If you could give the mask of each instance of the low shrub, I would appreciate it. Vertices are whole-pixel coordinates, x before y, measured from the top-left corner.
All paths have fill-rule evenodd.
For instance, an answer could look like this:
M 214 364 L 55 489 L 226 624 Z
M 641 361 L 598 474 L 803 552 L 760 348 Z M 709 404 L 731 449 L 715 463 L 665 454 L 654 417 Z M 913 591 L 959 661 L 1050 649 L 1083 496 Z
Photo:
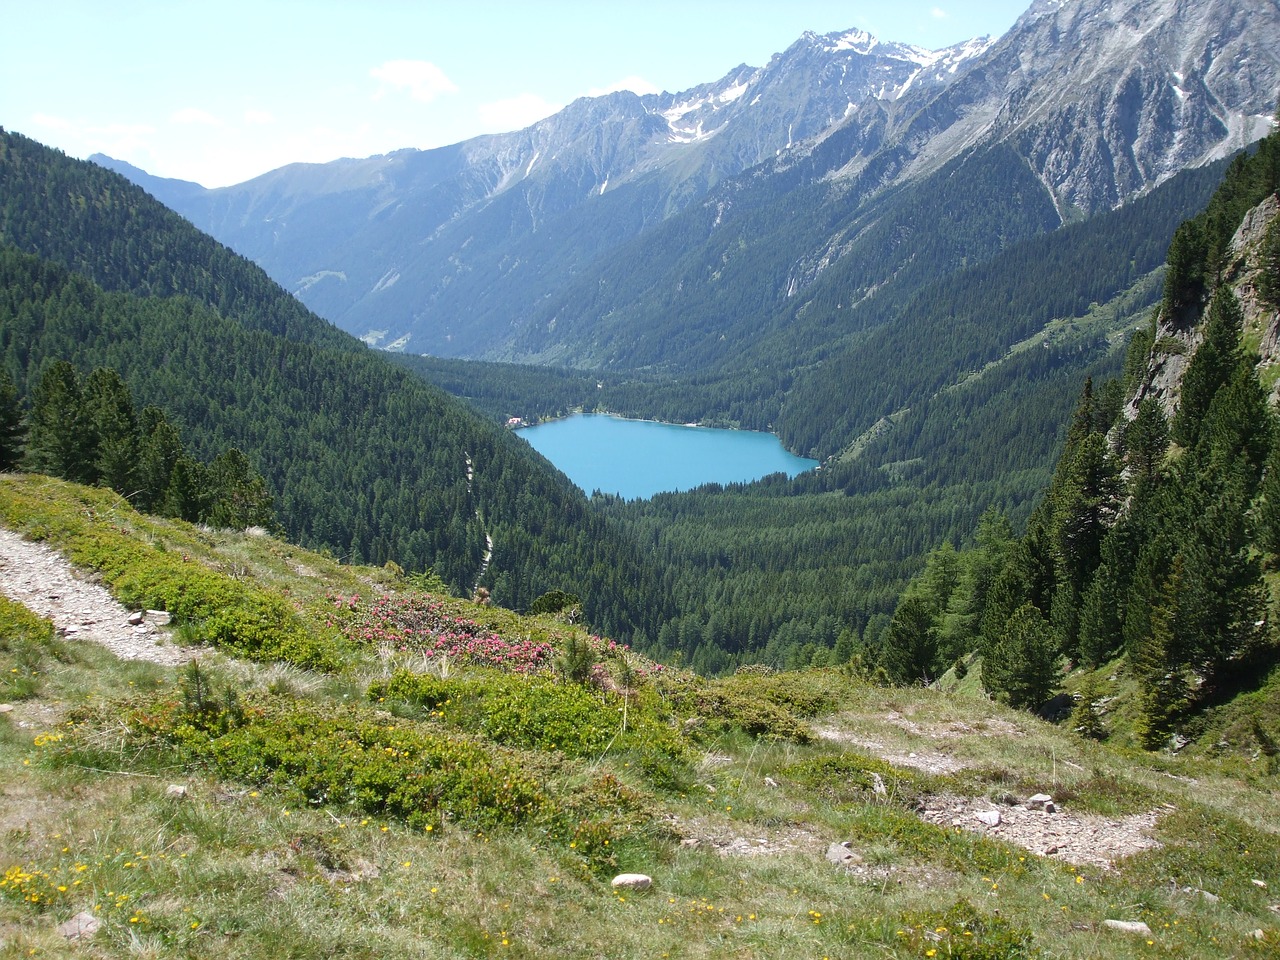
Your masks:
M 554 649 L 549 642 L 528 637 L 511 640 L 483 627 L 473 620 L 455 615 L 444 601 L 428 594 L 410 594 L 402 596 L 383 595 L 373 600 L 366 600 L 358 596 L 329 596 L 335 622 L 349 640 L 362 645 L 384 648 L 396 653 L 418 654 L 428 659 L 440 659 L 459 664 L 497 667 L 519 673 L 534 673 L 551 667 Z
M 934 792 L 934 786 L 927 776 L 904 770 L 880 759 L 851 752 L 815 757 L 783 768 L 782 775 L 812 790 L 818 796 L 832 803 L 849 803 L 870 801 L 880 795 L 877 789 L 877 780 L 884 797 L 908 805 L 923 793 Z
M 177 752 L 181 765 L 203 767 L 219 776 L 249 784 L 270 786 L 299 802 L 327 805 L 401 819 L 423 830 L 445 821 L 482 829 L 543 817 L 547 799 L 540 784 L 524 772 L 519 758 L 492 745 L 453 735 L 449 737 L 412 722 L 391 722 L 367 709 L 351 706 L 335 708 L 291 698 L 260 696 L 248 697 L 233 710 L 218 708 L 216 696 L 198 710 L 177 699 L 151 709 L 136 709 L 126 714 L 126 723 L 137 740 L 163 744 Z
M 572 757 L 596 759 L 609 750 L 633 754 L 639 766 L 659 787 L 672 787 L 681 782 L 689 763 L 686 751 L 672 730 L 662 724 L 634 697 L 625 700 L 627 711 L 624 729 L 624 696 L 546 676 L 517 676 L 494 671 L 478 672 L 446 679 L 402 670 L 368 686 L 369 700 L 412 708 L 412 716 L 439 721 L 507 746 L 535 750 L 557 750 Z
M 689 724 L 689 730 L 696 736 L 716 735 L 737 729 L 754 738 L 805 743 L 813 741 L 813 731 L 789 710 L 757 694 L 753 684 L 767 681 L 772 678 L 734 677 L 718 681 L 707 681 L 697 677 L 668 674 L 657 679 L 656 689 L 675 715 L 697 722 Z
M 0 701 L 20 700 L 35 696 L 40 692 L 41 682 L 47 660 L 62 657 L 62 647 L 55 638 L 53 624 L 35 614 L 22 605 L 0 596 Z

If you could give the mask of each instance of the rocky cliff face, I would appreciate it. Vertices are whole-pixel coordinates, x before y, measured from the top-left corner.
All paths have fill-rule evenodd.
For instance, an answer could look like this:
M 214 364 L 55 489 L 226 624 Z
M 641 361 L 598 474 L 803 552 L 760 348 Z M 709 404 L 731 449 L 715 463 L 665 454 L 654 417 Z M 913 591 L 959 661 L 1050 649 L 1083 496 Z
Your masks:
M 1243 316 L 1242 341 L 1257 351 L 1259 379 L 1265 384 L 1272 383 L 1270 399 L 1273 405 L 1280 404 L 1280 380 L 1272 369 L 1280 363 L 1280 310 L 1264 301 L 1260 293 L 1260 280 L 1264 265 L 1262 257 L 1263 238 L 1280 215 L 1280 197 L 1273 194 L 1247 212 L 1231 241 L 1228 261 L 1224 266 L 1223 279 L 1239 302 Z M 1179 405 L 1182 381 L 1187 367 L 1203 339 L 1203 315 L 1199 322 L 1189 324 L 1162 314 L 1157 320 L 1154 345 L 1146 376 L 1124 410 L 1129 420 L 1136 415 L 1138 402 L 1148 396 L 1158 399 L 1166 415 L 1171 421 Z
M 1275 4 L 1219 0 L 1037 0 L 1010 31 L 953 84 L 920 105 L 899 136 L 908 156 L 902 167 L 907 177 L 938 167 L 967 146 L 987 142 L 1012 143 L 1057 199 L 1065 219 L 1114 207 L 1182 169 L 1219 158 L 1269 133 L 1280 84 L 1280 9 Z

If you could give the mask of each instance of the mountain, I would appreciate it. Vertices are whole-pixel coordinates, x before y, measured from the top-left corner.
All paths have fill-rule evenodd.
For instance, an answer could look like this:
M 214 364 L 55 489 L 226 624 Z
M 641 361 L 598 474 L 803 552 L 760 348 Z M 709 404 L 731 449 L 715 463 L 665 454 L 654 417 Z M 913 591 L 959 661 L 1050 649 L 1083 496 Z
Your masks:
M 484 334 L 436 319 L 437 331 L 422 330 L 424 302 L 433 318 L 446 317 L 456 304 L 484 294 L 496 278 L 508 277 L 509 297 L 521 297 L 526 284 L 554 284 L 561 279 L 524 248 L 546 251 L 548 232 L 572 253 L 554 258 L 569 265 L 650 226 L 717 183 L 831 126 L 869 96 L 891 97 L 911 86 L 937 88 L 952 79 L 953 69 L 986 47 L 978 41 L 935 53 L 900 44 L 882 44 L 860 32 L 823 38 L 807 35 L 764 68 L 739 67 L 719 80 L 680 93 L 639 96 L 628 91 L 576 101 L 555 116 L 523 130 L 428 151 L 405 150 L 384 156 L 319 165 L 291 165 L 243 184 L 195 196 L 181 181 L 166 183 L 144 176 L 135 181 L 197 224 L 257 261 L 317 311 L 373 343 L 467 354 L 483 352 Z M 135 178 L 129 166 L 100 155 L 90 159 Z M 585 234 L 579 216 L 593 226 Z
M 894 218 L 902 191 L 945 173 L 963 195 L 970 170 L 1010 189 L 984 214 L 1036 233 L 1123 204 L 1182 169 L 1223 156 L 1266 133 L 1280 83 L 1280 18 L 1274 6 L 1231 0 L 1201 4 L 1183 0 L 1044 0 L 1033 5 L 1004 37 L 933 52 L 881 41 L 858 31 L 802 38 L 762 68 L 739 67 L 718 81 L 683 92 L 640 97 L 626 92 L 580 101 L 526 130 L 431 150 L 279 169 L 249 182 L 199 194 L 153 182 L 160 199 L 253 260 L 317 311 L 372 344 L 437 355 L 561 362 L 582 366 L 649 363 L 647 358 L 601 347 L 598 321 L 611 319 L 643 336 L 656 311 L 733 328 L 741 345 L 833 264 L 850 259 L 865 291 L 894 279 L 906 255 L 860 264 L 856 241 L 872 224 Z M 748 242 L 769 249 L 769 261 L 752 270 L 753 289 L 723 317 L 688 312 L 676 296 L 717 283 L 716 259 L 735 258 L 735 218 L 768 209 L 773 222 L 754 217 Z M 697 270 L 673 263 L 673 236 L 686 245 L 692 235 L 706 246 Z M 967 255 L 970 263 L 1015 238 L 997 231 Z M 917 224 L 877 242 L 900 246 L 938 224 Z M 636 310 L 636 285 L 664 301 L 645 311 Z M 610 284 L 617 272 L 636 273 L 637 284 Z M 955 268 L 947 259 L 927 264 L 935 271 Z
M 664 609 L 651 565 L 589 511 L 582 493 L 515 436 L 313 315 L 251 263 L 205 235 L 122 177 L 9 132 L 0 134 L 0 362 L 22 393 L 29 393 L 50 361 L 66 359 L 82 371 L 108 365 L 123 375 L 138 403 L 159 406 L 205 459 L 232 444 L 243 451 L 267 480 L 285 530 L 304 543 L 379 564 L 392 562 L 419 573 L 430 566 L 459 593 L 483 584 L 512 607 L 524 607 L 549 589 L 567 589 L 580 595 L 588 618 L 623 635 L 653 630 Z

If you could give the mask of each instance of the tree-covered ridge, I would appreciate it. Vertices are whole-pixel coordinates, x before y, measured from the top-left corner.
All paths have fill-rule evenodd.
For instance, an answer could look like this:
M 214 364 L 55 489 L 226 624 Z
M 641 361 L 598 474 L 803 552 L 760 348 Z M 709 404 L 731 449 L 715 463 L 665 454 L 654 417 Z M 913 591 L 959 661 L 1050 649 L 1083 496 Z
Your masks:
M 395 562 L 411 570 L 434 569 L 457 591 L 471 591 L 481 579 L 505 605 L 521 608 L 549 589 L 565 588 L 583 597 L 588 620 L 620 637 L 653 632 L 662 610 L 650 564 L 589 511 L 583 495 L 527 446 L 437 389 L 406 373 L 306 311 L 253 265 L 216 244 L 118 176 L 7 133 L 0 140 L 0 236 L 8 245 L 0 253 L 0 363 L 26 398 L 52 361 L 66 358 L 83 376 L 97 366 L 118 370 L 138 403 L 163 409 L 202 460 L 234 445 L 265 478 L 283 529 L 302 542 L 368 562 Z M 118 292 L 108 292 L 76 271 L 82 269 Z
M 337 349 L 358 350 L 359 343 L 311 313 L 250 261 L 192 227 L 188 222 L 121 176 L 94 164 L 73 160 L 26 137 L 0 128 L 0 241 L 60 265 L 89 279 L 107 291 L 162 297 L 181 295 L 202 303 L 248 328 Z
M 972 654 L 981 654 L 984 685 L 1017 705 L 1036 706 L 1057 687 L 1061 661 L 1090 668 L 1122 656 L 1135 691 L 1134 728 L 1140 743 L 1155 747 L 1205 707 L 1262 682 L 1280 660 L 1275 629 L 1267 620 L 1272 598 L 1263 567 L 1277 561 L 1280 490 L 1280 431 L 1259 376 L 1258 358 L 1242 337 L 1247 326 L 1275 328 L 1277 303 L 1264 292 L 1275 288 L 1275 198 L 1280 185 L 1280 136 L 1272 135 L 1253 155 L 1235 160 L 1205 212 L 1181 228 L 1169 254 L 1170 288 L 1158 318 L 1133 338 L 1123 377 L 1098 389 L 1086 382 L 1049 490 L 1019 539 L 993 515 L 974 546 L 960 555 L 947 547 L 931 556 L 926 572 L 904 593 L 880 648 L 866 651 L 901 682 L 928 680 Z M 1195 350 L 1177 386 L 1178 403 L 1170 418 L 1153 381 L 1170 351 L 1186 349 L 1173 332 L 1195 330 Z M 1245 215 L 1269 197 L 1272 220 L 1259 241 L 1230 246 Z M 1263 291 L 1246 316 L 1238 296 Z

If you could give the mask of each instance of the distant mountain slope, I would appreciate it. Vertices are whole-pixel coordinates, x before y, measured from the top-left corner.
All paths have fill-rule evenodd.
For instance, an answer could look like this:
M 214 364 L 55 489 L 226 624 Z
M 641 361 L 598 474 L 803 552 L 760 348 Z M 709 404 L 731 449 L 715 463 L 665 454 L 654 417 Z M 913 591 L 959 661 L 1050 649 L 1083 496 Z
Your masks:
M 854 242 L 873 222 L 895 219 L 894 191 L 950 170 L 959 183 L 999 155 L 1015 189 L 997 205 L 970 212 L 982 219 L 1019 221 L 1021 203 L 1053 208 L 1034 228 L 1042 231 L 1122 204 L 1180 170 L 1221 157 L 1266 133 L 1280 85 L 1280 11 L 1249 0 L 1038 0 L 1004 37 L 934 52 L 881 41 L 864 33 L 807 34 L 762 68 L 739 67 L 720 80 L 684 92 L 640 97 L 626 92 L 580 101 L 526 130 L 431 150 L 283 168 L 244 184 L 193 195 L 187 185 L 147 181 L 161 199 L 252 259 L 322 314 L 377 345 L 447 356 L 596 363 L 602 355 L 594 323 L 624 316 L 635 300 L 630 289 L 600 285 L 576 312 L 572 285 L 636 267 L 654 294 L 714 301 L 718 233 L 731 237 L 734 217 L 772 209 L 774 222 L 745 240 L 771 252 L 760 273 L 772 283 L 723 314 L 707 316 L 670 305 L 688 323 L 726 326 L 728 351 L 832 264 L 861 254 Z M 706 268 L 695 274 L 664 275 L 659 268 L 671 251 L 665 222 L 684 211 L 689 220 L 675 233 L 708 244 Z M 855 266 L 865 290 L 897 278 L 896 260 Z M 926 223 L 892 242 L 914 244 L 928 236 Z M 957 232 L 974 234 L 961 211 Z
M 481 574 L 505 602 L 521 607 L 552 587 L 579 591 L 594 622 L 626 635 L 653 625 L 627 616 L 627 606 L 660 616 L 653 573 L 639 555 L 588 514 L 584 497 L 525 444 L 314 316 L 248 262 L 207 237 L 122 178 L 91 164 L 75 161 L 16 134 L 3 133 L 0 144 L 0 358 L 17 383 L 28 388 L 48 360 L 65 357 L 82 368 L 111 364 L 124 374 L 139 402 L 158 404 L 177 417 L 198 449 L 239 445 L 268 479 L 286 529 L 305 542 L 377 563 L 394 560 L 413 570 L 432 565 L 457 589 L 469 590 Z

